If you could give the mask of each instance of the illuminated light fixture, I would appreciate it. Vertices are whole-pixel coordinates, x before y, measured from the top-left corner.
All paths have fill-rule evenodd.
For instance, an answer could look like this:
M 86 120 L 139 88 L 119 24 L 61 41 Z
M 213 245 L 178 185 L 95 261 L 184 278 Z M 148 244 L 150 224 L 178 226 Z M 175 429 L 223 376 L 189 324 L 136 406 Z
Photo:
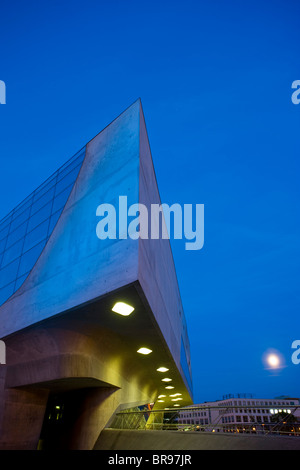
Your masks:
M 167 382 L 169 382 L 173 380 L 170 378 L 163 378 L 162 381 Z
M 170 401 L 177 401 L 182 400 L 182 398 L 174 398 Z
M 170 395 L 170 397 L 174 397 L 182 395 L 182 393 L 178 393 Z
M 141 347 L 137 352 L 144 355 L 148 355 L 148 354 L 152 353 L 152 350 L 145 347 Z
M 159 403 L 164 403 L 164 400 L 158 400 Z
M 180 405 L 176 403 L 175 405 L 174 403 L 174 407 L 179 407 Z
M 166 386 L 165 389 L 174 389 L 174 386 Z
M 161 395 L 159 395 L 158 398 L 163 398 L 167 396 L 163 394 Z
M 134 311 L 134 307 L 131 306 L 123 302 L 118 302 L 113 306 L 112 311 L 119 314 L 123 316 L 128 316 Z
M 169 369 L 165 367 L 161 367 L 156 370 L 159 372 L 167 372 Z

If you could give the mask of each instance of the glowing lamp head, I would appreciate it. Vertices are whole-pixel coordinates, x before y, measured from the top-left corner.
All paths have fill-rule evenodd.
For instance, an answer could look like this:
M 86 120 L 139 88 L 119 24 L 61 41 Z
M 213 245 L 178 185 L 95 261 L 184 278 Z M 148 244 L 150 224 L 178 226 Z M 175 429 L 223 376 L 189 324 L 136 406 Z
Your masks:
M 156 370 L 159 372 L 167 372 L 169 369 L 165 367 L 161 367 Z
M 123 302 L 118 302 L 112 307 L 112 311 L 119 314 L 120 315 L 124 316 L 128 316 L 134 311 L 134 307 L 131 306 Z
M 153 351 L 145 347 L 141 347 L 137 352 L 140 354 L 147 355 L 151 353 Z

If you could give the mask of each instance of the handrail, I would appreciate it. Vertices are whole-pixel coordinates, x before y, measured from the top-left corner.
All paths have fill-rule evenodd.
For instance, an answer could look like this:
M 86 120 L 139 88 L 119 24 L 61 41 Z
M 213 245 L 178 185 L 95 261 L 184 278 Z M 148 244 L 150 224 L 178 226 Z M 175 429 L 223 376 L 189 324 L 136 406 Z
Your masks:
M 236 405 L 209 405 L 193 406 L 178 408 L 166 408 L 153 410 L 148 408 L 123 410 L 116 413 L 115 418 L 109 427 L 117 429 L 161 430 L 188 431 L 208 432 L 211 433 L 218 432 L 244 434 L 242 433 L 251 434 L 300 436 L 300 423 L 293 414 L 300 406 L 300 404 L 292 405 L 283 405 L 282 408 L 271 405 L 257 405 L 253 404 L 248 406 Z M 249 420 L 241 422 L 220 422 L 226 413 L 237 409 L 242 410 L 243 415 L 248 417 Z M 277 409 L 282 415 L 278 421 L 269 420 L 270 415 L 276 417 L 277 413 L 271 415 L 267 413 L 263 416 L 268 416 L 268 421 L 264 422 L 261 420 L 256 419 L 254 410 L 263 410 Z M 200 411 L 218 410 L 219 414 L 208 413 L 205 417 L 206 423 L 197 416 L 192 417 L 195 422 L 191 423 L 190 417 L 183 417 L 182 414 L 191 412 Z M 295 418 L 291 422 L 291 417 Z M 262 414 L 256 416 L 262 417 Z

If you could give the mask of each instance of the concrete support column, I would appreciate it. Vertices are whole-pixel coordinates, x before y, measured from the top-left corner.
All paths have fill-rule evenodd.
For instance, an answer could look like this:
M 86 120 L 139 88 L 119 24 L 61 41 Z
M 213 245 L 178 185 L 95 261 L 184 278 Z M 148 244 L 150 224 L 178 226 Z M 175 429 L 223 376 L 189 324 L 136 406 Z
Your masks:
M 118 393 L 118 389 L 112 388 L 93 388 L 83 391 L 77 391 L 74 397 L 81 401 L 81 404 L 75 412 L 77 414 L 70 433 L 70 440 L 68 444 L 68 449 L 85 450 L 92 450 L 101 432 L 104 428 L 119 405 Z
M 33 450 L 37 449 L 39 439 L 44 417 L 48 396 L 48 390 L 5 389 L 2 385 L 0 393 L 0 410 L 0 450 Z

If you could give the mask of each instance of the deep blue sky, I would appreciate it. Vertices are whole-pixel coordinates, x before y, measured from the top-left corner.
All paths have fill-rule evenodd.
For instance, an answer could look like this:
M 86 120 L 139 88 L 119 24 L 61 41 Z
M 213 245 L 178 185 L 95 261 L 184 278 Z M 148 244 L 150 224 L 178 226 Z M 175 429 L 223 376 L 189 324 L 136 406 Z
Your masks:
M 190 336 L 195 402 L 219 399 L 225 393 L 249 392 L 258 397 L 272 397 L 283 394 L 300 397 L 300 367 L 291 363 L 291 341 L 300 338 L 300 230 L 299 147 L 300 105 L 291 104 L 292 82 L 300 78 L 299 56 L 300 34 L 300 2 L 292 1 L 129 1 L 2 1 L 0 38 L 1 50 L 0 77 L 7 85 L 7 105 L 0 105 L 0 218 L 8 212 L 137 98 L 141 96 L 162 201 L 168 203 L 205 203 L 205 247 L 197 252 L 184 250 L 184 242 L 172 242 L 176 268 Z M 285 357 L 285 367 L 275 373 L 265 369 L 261 358 L 268 348 L 276 348 Z

